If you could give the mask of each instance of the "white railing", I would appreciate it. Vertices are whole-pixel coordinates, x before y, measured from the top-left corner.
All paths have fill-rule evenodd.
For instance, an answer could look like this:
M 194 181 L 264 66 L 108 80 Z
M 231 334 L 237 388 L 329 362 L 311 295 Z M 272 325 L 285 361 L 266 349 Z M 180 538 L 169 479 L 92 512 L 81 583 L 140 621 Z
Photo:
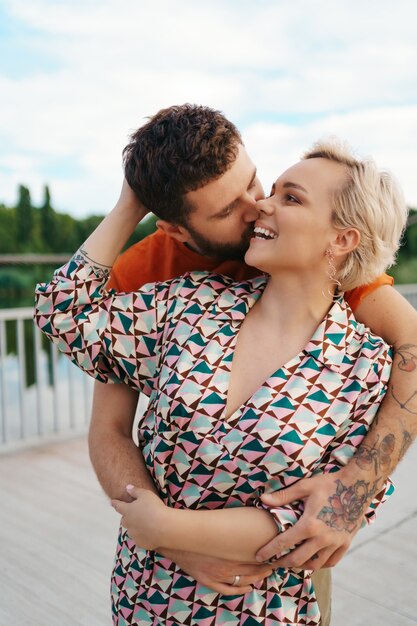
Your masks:
M 33 323 L 33 308 L 28 308 L 0 309 L 0 450 L 14 449 L 24 442 L 24 446 L 58 436 L 68 436 L 86 431 L 90 413 L 93 380 L 84 374 L 66 358 L 59 355 L 56 346 L 45 340 L 39 330 Z
M 66 437 L 86 431 L 90 414 L 93 380 L 82 372 L 65 357 L 59 355 L 56 346 L 42 338 L 42 334 L 32 321 L 33 309 L 29 308 L 0 309 L 0 451 L 14 449 L 22 445 L 27 446 L 51 437 L 62 436 Z M 399 290 L 417 310 L 417 284 L 396 286 Z M 8 337 L 12 339 L 13 346 L 8 344 Z

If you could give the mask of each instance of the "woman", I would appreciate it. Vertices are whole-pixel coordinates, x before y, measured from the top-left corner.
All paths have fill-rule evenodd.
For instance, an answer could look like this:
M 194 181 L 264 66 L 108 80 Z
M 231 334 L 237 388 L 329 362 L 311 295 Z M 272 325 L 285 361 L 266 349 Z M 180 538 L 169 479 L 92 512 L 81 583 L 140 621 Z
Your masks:
M 271 510 L 260 504 L 259 495 L 287 486 L 304 475 L 334 471 L 347 461 L 364 436 L 384 395 L 391 362 L 388 346 L 357 323 L 342 297 L 334 294 L 367 283 L 392 264 L 407 217 L 406 205 L 389 175 L 379 173 L 373 164 L 357 161 L 341 147 L 321 144 L 277 180 L 270 197 L 258 203 L 260 213 L 245 261 L 270 275 L 235 284 L 228 278 L 195 272 L 172 281 L 147 285 L 135 294 L 106 294 L 104 287 L 110 266 L 136 224 L 136 212 L 116 207 L 89 238 L 78 254 L 56 273 L 50 284 L 38 286 L 36 320 L 42 330 L 83 369 L 103 382 L 112 378 L 144 391 L 152 400 L 139 428 L 145 460 L 163 498 L 135 491 L 147 515 L 139 518 L 136 540 L 120 558 L 135 565 L 128 580 L 114 572 L 113 589 L 116 624 L 318 624 L 320 620 L 308 569 L 315 556 L 312 552 L 302 571 L 276 569 L 252 591 L 242 586 L 243 596 L 224 597 L 198 584 L 153 549 L 173 547 L 253 562 L 256 550 L 301 514 L 294 506 Z M 373 498 L 374 509 L 387 491 L 386 485 L 361 485 L 354 497 L 356 504 Z M 339 523 L 333 511 L 322 511 L 324 523 Z

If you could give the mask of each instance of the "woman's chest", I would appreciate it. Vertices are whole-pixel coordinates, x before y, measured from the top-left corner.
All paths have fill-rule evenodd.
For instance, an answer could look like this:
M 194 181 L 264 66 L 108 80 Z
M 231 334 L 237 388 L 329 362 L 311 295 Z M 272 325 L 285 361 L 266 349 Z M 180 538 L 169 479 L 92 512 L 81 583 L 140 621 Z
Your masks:
M 147 460 L 162 488 L 167 485 L 186 499 L 186 506 L 201 500 L 202 493 L 210 502 L 214 492 L 224 505 L 224 496 L 247 495 L 260 487 L 268 486 L 272 490 L 290 483 L 305 472 L 311 471 L 346 417 L 345 405 L 333 407 L 331 397 L 340 394 L 342 382 L 339 376 L 317 366 L 313 359 L 296 357 L 284 368 L 278 369 L 240 406 L 228 420 L 224 420 L 231 361 L 207 357 L 206 351 L 213 352 L 209 342 L 195 353 L 177 348 L 172 363 L 165 365 L 150 405 L 147 419 L 144 451 L 147 456 Z

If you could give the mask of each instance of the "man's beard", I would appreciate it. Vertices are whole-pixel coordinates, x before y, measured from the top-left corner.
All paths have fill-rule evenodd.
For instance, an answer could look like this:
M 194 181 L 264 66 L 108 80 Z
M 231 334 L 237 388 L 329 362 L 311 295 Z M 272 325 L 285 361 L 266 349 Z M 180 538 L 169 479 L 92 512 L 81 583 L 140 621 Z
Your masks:
M 186 244 L 200 254 L 211 258 L 223 261 L 230 260 L 236 260 L 243 261 L 246 252 L 249 246 L 250 240 L 253 233 L 253 225 L 250 225 L 247 230 L 242 236 L 240 242 L 236 243 L 218 243 L 210 240 L 187 224 L 186 227 L 193 239 L 193 245 Z

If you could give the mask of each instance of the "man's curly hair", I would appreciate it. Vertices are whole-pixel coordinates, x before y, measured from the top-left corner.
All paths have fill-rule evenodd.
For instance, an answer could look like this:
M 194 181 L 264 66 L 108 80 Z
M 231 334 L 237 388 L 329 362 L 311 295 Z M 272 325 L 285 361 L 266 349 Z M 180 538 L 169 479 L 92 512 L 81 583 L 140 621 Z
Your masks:
M 131 135 L 130 141 L 123 151 L 123 155 L 126 180 L 144 206 L 160 218 L 178 225 L 187 226 L 187 218 L 193 207 L 185 199 L 185 193 L 199 188 L 223 175 L 231 166 L 236 159 L 241 138 L 240 134 L 236 127 L 220 112 L 204 106 L 186 104 L 162 109 L 145 124 Z

